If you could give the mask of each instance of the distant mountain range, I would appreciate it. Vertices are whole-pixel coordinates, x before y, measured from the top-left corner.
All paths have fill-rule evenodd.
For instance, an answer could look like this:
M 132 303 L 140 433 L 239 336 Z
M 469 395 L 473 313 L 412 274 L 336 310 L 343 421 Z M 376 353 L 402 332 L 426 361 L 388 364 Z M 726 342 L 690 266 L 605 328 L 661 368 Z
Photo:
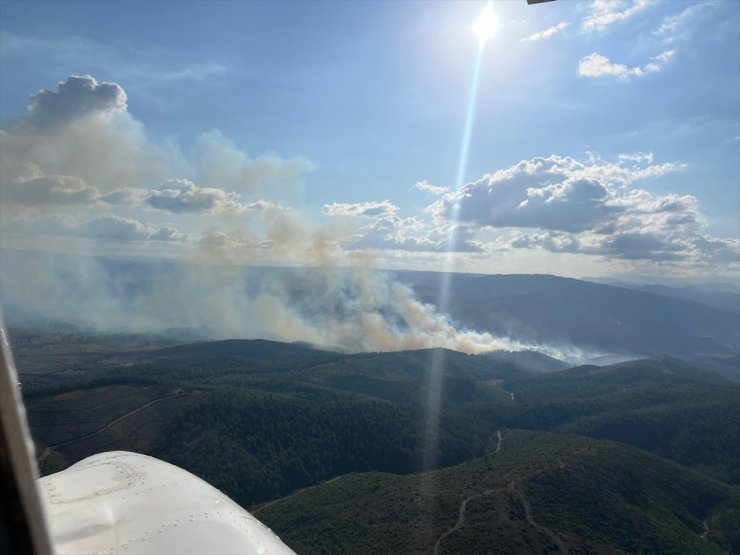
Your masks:
M 697 302 L 718 308 L 722 310 L 740 313 L 740 284 L 707 283 L 700 286 L 674 286 L 650 284 L 637 284 L 624 281 L 605 279 L 591 279 L 585 281 L 617 286 Z
M 494 275 L 452 274 L 448 308 L 450 317 L 458 326 L 518 341 L 533 350 L 541 350 L 569 360 L 608 364 L 624 360 L 666 354 L 701 363 L 725 375 L 740 379 L 737 356 L 740 352 L 740 296 L 729 291 L 686 287 L 610 285 L 548 275 Z M 198 267 L 196 278 L 222 272 L 224 268 L 193 265 L 170 260 L 91 258 L 7 250 L 0 251 L 0 298 L 10 325 L 63 330 L 78 329 L 109 332 L 137 330 L 114 328 L 131 324 L 143 295 L 165 295 L 182 280 L 182 271 L 187 268 Z M 231 274 L 248 276 L 242 289 L 234 288 L 234 295 L 255 295 L 265 286 L 279 281 L 285 292 L 285 302 L 311 311 L 320 310 L 305 300 L 325 294 L 325 272 L 347 273 L 348 269 L 272 268 L 229 268 Z M 389 275 L 412 288 L 420 301 L 436 306 L 442 274 L 433 272 L 393 271 Z M 183 320 L 181 328 L 146 330 L 149 336 L 159 335 L 187 340 L 208 339 L 198 327 Z M 195 294 L 202 296 L 221 293 L 203 284 Z M 57 285 L 64 293 L 63 303 L 54 297 Z M 542 371 L 558 367 L 541 359 Z M 187 302 L 176 295 L 172 302 Z M 117 320 L 106 319 L 115 312 Z M 30 295 L 32 285 L 39 291 Z M 109 310 L 115 304 L 118 312 Z
M 452 278 L 449 305 L 450 315 L 464 326 L 506 336 L 525 342 L 571 346 L 596 353 L 629 355 L 635 358 L 663 354 L 686 357 L 711 355 L 729 357 L 735 355 L 740 347 L 740 316 L 732 303 L 723 309 L 701 302 L 664 294 L 665 288 L 658 293 L 547 275 L 488 275 L 454 274 Z M 396 272 L 397 278 L 413 287 L 418 297 L 427 303 L 436 304 L 441 274 L 420 272 Z

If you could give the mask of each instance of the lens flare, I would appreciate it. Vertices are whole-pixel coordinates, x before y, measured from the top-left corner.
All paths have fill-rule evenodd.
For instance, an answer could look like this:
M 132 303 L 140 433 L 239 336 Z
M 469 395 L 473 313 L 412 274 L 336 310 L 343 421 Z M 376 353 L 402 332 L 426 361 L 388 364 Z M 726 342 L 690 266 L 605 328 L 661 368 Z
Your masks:
M 486 6 L 476 22 L 472 27 L 474 32 L 478 38 L 480 43 L 484 43 L 494 35 L 498 26 L 498 16 L 494 11 L 491 1 Z
M 454 189 L 459 190 L 464 183 L 477 101 L 484 46 L 487 39 L 491 37 L 495 30 L 497 19 L 490 2 L 473 27 L 479 40 L 465 122 L 463 132 Z M 425 411 L 425 433 L 422 466 L 422 470 L 430 470 L 436 467 L 438 460 L 440 414 L 445 368 L 445 352 L 441 348 L 432 353 Z M 450 230 L 438 292 L 437 309 L 440 314 L 448 313 L 450 287 L 457 249 L 458 235 L 459 205 L 455 204 L 450 215 Z M 423 483 L 422 489 L 431 490 L 431 484 Z

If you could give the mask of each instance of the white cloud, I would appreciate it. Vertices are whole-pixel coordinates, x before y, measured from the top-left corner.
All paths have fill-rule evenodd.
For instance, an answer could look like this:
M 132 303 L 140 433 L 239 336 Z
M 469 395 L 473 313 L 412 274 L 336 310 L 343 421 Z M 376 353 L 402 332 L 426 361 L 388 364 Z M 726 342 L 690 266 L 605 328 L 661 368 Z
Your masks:
M 534 158 L 467 184 L 455 194 L 448 193 L 428 207 L 439 225 L 456 214 L 460 226 L 467 229 L 469 244 L 491 253 L 510 250 L 540 250 L 552 253 L 596 257 L 642 264 L 680 265 L 684 268 L 706 268 L 721 263 L 727 271 L 740 267 L 740 240 L 708 236 L 702 232 L 705 225 L 696 196 L 675 194 L 655 195 L 644 189 L 628 187 L 634 182 L 679 169 L 681 165 L 672 163 L 670 170 L 655 162 L 652 153 L 637 152 L 619 155 L 616 162 L 607 162 L 592 155 L 585 164 L 568 157 Z
M 20 204 L 28 206 L 43 207 L 63 205 L 87 204 L 99 198 L 100 194 L 97 188 L 88 185 L 79 177 L 60 175 L 45 175 L 37 165 L 30 163 L 16 164 L 8 166 L 0 162 L 0 185 L 2 192 L 2 202 Z
M 389 215 L 378 219 L 361 229 L 354 235 L 346 239 L 345 243 L 352 248 L 363 248 L 420 251 L 441 251 L 441 241 L 437 238 L 432 238 L 425 229 L 426 225 L 421 219 L 414 217 L 404 218 L 394 215 Z
M 395 214 L 399 208 L 387 200 L 380 202 L 344 203 L 333 203 L 322 206 L 322 212 L 327 215 L 337 216 L 364 217 L 375 217 Z
M 28 111 L 24 116 L 2 122 L 0 132 L 0 212 L 5 229 L 25 229 L 25 235 L 3 234 L 2 239 L 43 249 L 40 237 L 80 238 L 104 241 L 174 241 L 201 234 L 202 230 L 193 218 L 184 219 L 185 232 L 162 222 L 164 214 L 185 215 L 205 215 L 210 226 L 220 219 L 231 227 L 257 228 L 274 242 L 291 233 L 291 241 L 305 240 L 305 234 L 282 202 L 302 193 L 302 178 L 316 166 L 303 157 L 284 158 L 272 153 L 252 157 L 217 130 L 202 134 L 190 152 L 185 152 L 172 140 L 154 139 L 143 125 L 127 111 L 127 93 L 117 83 L 102 83 L 90 76 L 70 76 L 53 91 L 40 91 L 33 95 Z M 226 214 L 260 213 L 260 218 L 232 218 Z M 140 224 L 144 213 L 155 219 L 156 226 Z M 101 207 L 116 213 L 90 219 Z M 195 79 L 197 75 L 176 75 L 170 80 Z M 48 219 L 63 214 L 67 220 Z M 166 94 L 178 94 L 174 88 Z
M 148 239 L 151 234 L 151 229 L 144 225 L 140 222 L 132 218 L 126 218 L 113 215 L 105 215 L 97 218 L 86 223 L 79 228 L 79 234 L 100 239 L 119 241 L 129 241 L 144 240 Z
M 59 83 L 57 92 L 41 90 L 31 96 L 27 119 L 35 125 L 43 126 L 57 124 L 91 115 L 97 115 L 125 111 L 127 106 L 127 96 L 123 89 L 116 83 L 99 83 L 91 75 L 71 76 Z
M 146 225 L 133 218 L 119 216 L 111 214 L 106 214 L 87 220 L 82 220 L 69 216 L 55 216 L 32 219 L 15 220 L 3 222 L 2 231 L 12 237 L 22 237 L 26 238 L 30 236 L 51 237 L 58 237 L 63 236 L 117 242 L 168 241 L 186 241 L 189 237 L 170 224 L 156 226 Z
M 676 51 L 675 49 L 671 49 L 663 52 L 656 56 L 651 58 L 652 61 L 644 66 L 643 70 L 647 73 L 652 73 L 659 72 L 665 64 L 671 61 Z
M 521 38 L 521 42 L 531 42 L 540 40 L 548 38 L 558 33 L 563 30 L 569 26 L 569 22 L 561 22 L 557 24 L 546 29 L 532 34 L 525 38 Z
M 652 164 L 654 160 L 654 154 L 651 152 L 635 152 L 633 153 L 620 153 L 618 156 L 618 160 L 622 162 L 625 161 L 631 161 L 639 163 L 648 163 Z
M 613 163 L 594 158 L 587 165 L 572 158 L 553 155 L 547 158 L 534 158 L 467 184 L 457 192 L 444 195 L 427 209 L 439 220 L 451 218 L 455 211 L 460 222 L 483 227 L 527 227 L 575 232 L 595 226 L 614 217 L 626 209 L 623 200 L 626 195 L 617 188 L 633 182 L 680 169 L 678 164 L 625 166 L 623 161 Z
M 134 204 L 138 193 L 131 195 L 134 190 L 151 188 L 176 176 L 183 176 L 205 187 L 218 188 L 251 195 L 280 195 L 284 189 L 291 190 L 315 165 L 303 157 L 285 159 L 274 153 L 251 157 L 218 131 L 202 134 L 189 157 L 173 142 L 153 140 L 141 123 L 127 112 L 127 95 L 121 86 L 115 83 L 100 83 L 90 76 L 73 76 L 60 83 L 57 91 L 40 91 L 33 95 L 28 113 L 24 116 L 4 123 L 0 138 L 3 168 L 33 163 L 43 174 L 78 178 L 99 191 L 109 204 Z
M 581 31 L 600 31 L 617 22 L 626 20 L 650 6 L 653 3 L 648 0 L 634 0 L 630 3 L 622 0 L 595 0 L 589 4 L 590 14 L 582 20 Z
M 98 84 L 91 78 L 71 78 L 61 85 L 59 93 L 44 91 L 35 94 L 36 103 L 31 106 L 26 116 L 6 122 L 0 138 L 3 166 L 35 165 L 46 175 L 59 175 L 76 177 L 104 193 L 115 189 L 165 181 L 173 167 L 177 167 L 180 156 L 171 145 L 150 141 L 142 125 L 126 111 L 123 90 L 116 84 Z
M 693 18 L 699 11 L 708 9 L 712 7 L 712 3 L 704 2 L 703 3 L 690 5 L 677 14 L 672 16 L 666 17 L 658 28 L 653 31 L 653 34 L 658 35 L 665 35 L 674 33 L 687 21 Z
M 450 191 L 449 187 L 436 186 L 428 183 L 427 181 L 421 181 L 416 183 L 413 187 L 413 189 L 419 190 L 430 194 L 435 196 L 439 196 Z
M 637 76 L 643 75 L 643 70 L 639 67 L 629 67 L 623 64 L 617 64 L 613 63 L 606 57 L 597 53 L 593 53 L 583 58 L 579 63 L 578 72 L 579 75 L 589 77 L 597 77 L 606 75 L 626 78 L 632 75 Z
M 592 53 L 579 61 L 578 74 L 585 77 L 593 77 L 612 76 L 624 79 L 628 79 L 633 76 L 637 77 L 641 77 L 646 74 L 659 72 L 673 57 L 675 53 L 675 49 L 665 51 L 658 55 L 650 59 L 653 60 L 642 67 L 629 67 L 623 64 L 612 63 L 607 57 L 596 53 Z
M 652 152 L 621 153 L 612 162 L 591 154 L 586 163 L 567 157 L 534 158 L 486 176 L 465 186 L 455 193 L 447 190 L 425 210 L 432 220 L 417 217 L 403 218 L 396 214 L 376 215 L 369 224 L 353 232 L 340 241 L 345 248 L 440 253 L 452 247 L 459 253 L 492 253 L 515 250 L 539 249 L 554 253 L 628 260 L 662 262 L 690 261 L 695 264 L 707 259 L 708 252 L 697 247 L 699 231 L 703 225 L 697 199 L 690 195 L 654 195 L 643 189 L 630 188 L 634 183 L 681 170 L 685 165 L 674 163 L 656 163 Z M 359 215 L 364 208 L 382 202 L 343 206 L 338 211 Z M 453 244 L 450 239 L 454 228 L 456 239 Z
M 150 193 L 147 189 L 130 187 L 123 187 L 125 188 L 116 189 L 109 193 L 101 197 L 101 200 L 110 205 L 129 206 L 133 207 L 142 205 L 146 200 Z
M 486 252 L 538 249 L 553 253 L 603 257 L 609 260 L 623 260 L 644 263 L 681 264 L 685 267 L 705 267 L 710 263 L 726 264 L 727 269 L 739 260 L 740 241 L 707 236 L 702 231 L 705 224 L 696 197 L 689 195 L 655 195 L 643 189 L 629 187 L 632 183 L 680 169 L 681 164 L 655 164 L 652 153 L 637 152 L 619 155 L 616 162 L 608 162 L 592 155 L 585 164 L 568 157 L 534 158 L 467 184 L 456 193 L 448 193 L 427 208 L 439 226 L 456 214 L 460 227 L 467 228 L 469 245 L 475 245 Z
M 174 179 L 166 182 L 160 189 L 152 190 L 146 201 L 149 205 L 160 210 L 168 211 L 174 213 L 210 213 L 233 212 L 242 212 L 247 208 L 239 202 L 238 196 L 234 193 L 228 193 L 218 188 L 203 188 L 186 179 Z

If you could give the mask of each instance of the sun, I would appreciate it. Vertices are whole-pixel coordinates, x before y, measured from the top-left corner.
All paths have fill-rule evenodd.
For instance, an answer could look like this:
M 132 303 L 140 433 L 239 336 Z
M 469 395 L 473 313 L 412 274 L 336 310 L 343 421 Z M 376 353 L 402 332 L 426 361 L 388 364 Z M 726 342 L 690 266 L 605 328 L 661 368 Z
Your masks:
M 472 27 L 473 30 L 477 36 L 481 45 L 484 43 L 494 35 L 498 25 L 498 17 L 494 11 L 491 1 L 486 6 L 476 22 Z

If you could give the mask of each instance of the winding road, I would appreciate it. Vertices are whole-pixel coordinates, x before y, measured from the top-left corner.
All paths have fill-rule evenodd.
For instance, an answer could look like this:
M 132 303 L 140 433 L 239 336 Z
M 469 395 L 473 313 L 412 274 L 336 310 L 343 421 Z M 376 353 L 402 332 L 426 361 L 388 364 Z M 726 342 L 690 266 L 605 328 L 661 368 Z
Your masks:
M 527 523 L 532 527 L 541 533 L 549 537 L 557 546 L 560 552 L 566 554 L 570 553 L 561 538 L 545 526 L 539 524 L 533 519 L 531 511 L 531 505 L 527 498 L 517 489 L 515 481 L 511 481 L 508 485 L 508 490 L 519 499 L 523 506 Z M 496 490 L 488 490 L 470 496 L 462 500 L 459 509 L 458 518 L 454 526 L 442 533 L 435 544 L 433 551 L 434 555 L 439 555 L 440 546 L 443 540 L 456 531 L 460 530 L 464 526 L 466 519 L 465 512 L 469 501 L 492 494 Z M 500 430 L 496 430 L 497 444 L 493 453 L 496 454 L 501 450 L 503 438 Z M 562 461 L 558 461 L 562 469 L 564 466 Z
M 472 495 L 464 499 L 460 504 L 458 518 L 454 526 L 442 533 L 436 542 L 433 551 L 434 555 L 438 555 L 441 543 L 444 539 L 454 532 L 459 530 L 465 523 L 466 518 L 465 513 L 468 501 L 489 495 L 495 490 L 486 490 L 486 491 Z M 497 444 L 493 454 L 497 453 L 501 450 L 503 439 L 500 429 L 496 431 Z
M 548 536 L 557 546 L 560 552 L 567 555 L 569 552 L 567 548 L 559 536 L 543 525 L 538 524 L 533 518 L 531 512 L 531 505 L 527 498 L 517 489 L 515 481 L 511 481 L 508 487 L 509 491 L 517 497 L 523 505 L 527 522 L 531 526 L 541 533 Z

